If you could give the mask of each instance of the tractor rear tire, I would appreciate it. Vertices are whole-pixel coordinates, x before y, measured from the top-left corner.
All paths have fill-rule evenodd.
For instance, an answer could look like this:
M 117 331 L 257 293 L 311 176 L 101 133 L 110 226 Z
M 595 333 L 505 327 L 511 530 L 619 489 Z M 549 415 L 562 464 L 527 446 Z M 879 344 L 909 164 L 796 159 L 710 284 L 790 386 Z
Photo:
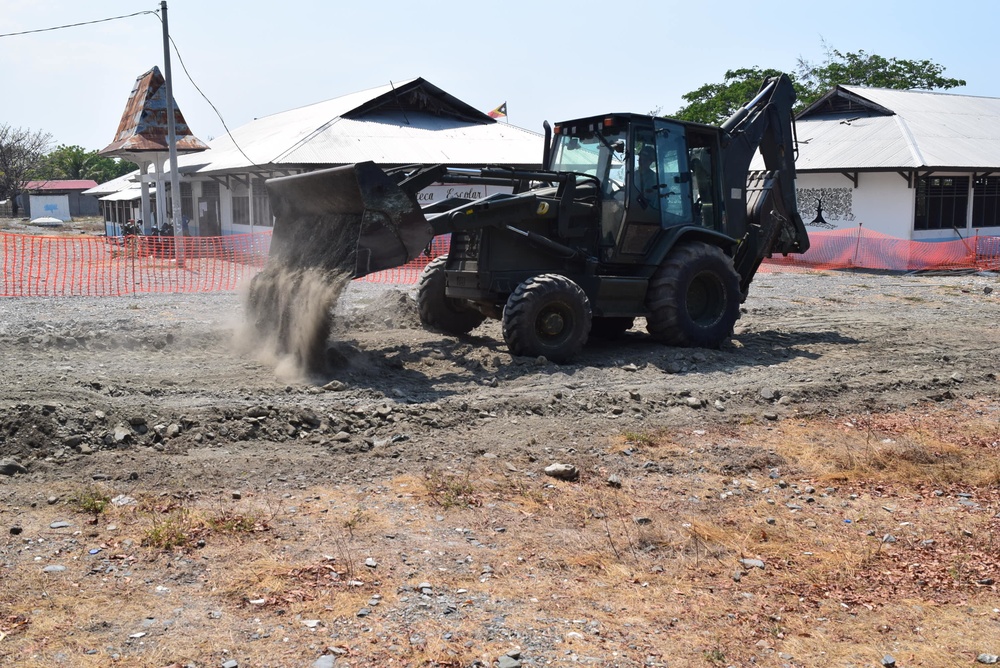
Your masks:
M 418 311 L 421 322 L 428 327 L 448 334 L 457 335 L 467 334 L 481 324 L 487 317 L 461 300 L 446 297 L 446 285 L 445 266 L 448 256 L 442 255 L 432 260 L 424 269 L 418 283 L 417 299 Z
M 647 298 L 647 329 L 652 337 L 669 345 L 692 347 L 717 348 L 731 336 L 736 321 L 739 317 L 741 299 L 740 280 L 731 260 L 720 248 L 703 242 L 688 242 L 680 244 L 673 249 L 651 278 Z
M 512 354 L 516 356 L 543 356 L 549 360 L 558 363 L 568 363 L 581 351 L 591 333 L 592 313 L 588 299 L 581 287 L 568 278 L 555 274 L 543 274 L 526 280 L 519 285 L 508 299 L 503 312 L 503 336 Z

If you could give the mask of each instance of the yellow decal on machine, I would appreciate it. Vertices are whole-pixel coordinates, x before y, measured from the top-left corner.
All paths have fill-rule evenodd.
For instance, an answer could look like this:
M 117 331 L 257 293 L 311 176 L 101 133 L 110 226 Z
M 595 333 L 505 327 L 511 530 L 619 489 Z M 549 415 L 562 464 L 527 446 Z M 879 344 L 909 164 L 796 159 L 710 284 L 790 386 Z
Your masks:
M 546 202 L 540 202 L 537 209 L 537 215 L 545 215 L 549 210 L 549 204 Z

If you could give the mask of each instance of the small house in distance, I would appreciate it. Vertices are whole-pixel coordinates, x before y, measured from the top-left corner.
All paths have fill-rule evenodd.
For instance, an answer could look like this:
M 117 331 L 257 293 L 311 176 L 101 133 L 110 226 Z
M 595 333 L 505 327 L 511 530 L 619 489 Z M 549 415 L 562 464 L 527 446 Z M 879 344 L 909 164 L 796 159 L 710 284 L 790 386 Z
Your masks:
M 100 215 L 98 199 L 84 192 L 98 185 L 94 180 L 36 180 L 25 183 L 19 196 L 24 217 L 32 219 L 45 217 L 67 222 L 75 218 Z
M 918 241 L 953 240 L 977 235 L 1000 236 L 1000 99 L 932 92 L 838 86 L 797 115 L 799 154 L 797 161 L 797 197 L 801 216 L 813 228 L 841 229 L 860 226 L 893 237 Z

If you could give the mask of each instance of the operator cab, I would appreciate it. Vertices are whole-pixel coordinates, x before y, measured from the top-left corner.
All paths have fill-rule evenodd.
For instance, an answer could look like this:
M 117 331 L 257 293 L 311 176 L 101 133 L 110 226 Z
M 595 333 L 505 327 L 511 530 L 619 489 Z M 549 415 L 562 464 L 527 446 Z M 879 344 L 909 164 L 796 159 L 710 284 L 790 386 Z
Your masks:
M 697 226 L 722 231 L 721 166 L 718 129 L 712 127 L 635 114 L 614 114 L 562 123 L 555 126 L 549 170 L 586 175 L 600 184 L 600 259 L 605 262 L 633 264 L 643 262 L 656 241 L 666 236 L 667 230 L 681 226 Z

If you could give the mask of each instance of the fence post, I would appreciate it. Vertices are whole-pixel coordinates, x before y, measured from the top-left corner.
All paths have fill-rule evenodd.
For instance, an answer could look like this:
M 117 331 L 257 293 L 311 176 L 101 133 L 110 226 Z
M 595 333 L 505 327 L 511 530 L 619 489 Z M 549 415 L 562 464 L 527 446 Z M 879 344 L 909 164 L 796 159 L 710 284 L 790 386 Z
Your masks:
M 857 257 L 859 252 L 861 239 L 863 222 L 859 222 L 857 239 L 855 252 L 854 257 L 852 260 L 852 266 L 857 266 Z

